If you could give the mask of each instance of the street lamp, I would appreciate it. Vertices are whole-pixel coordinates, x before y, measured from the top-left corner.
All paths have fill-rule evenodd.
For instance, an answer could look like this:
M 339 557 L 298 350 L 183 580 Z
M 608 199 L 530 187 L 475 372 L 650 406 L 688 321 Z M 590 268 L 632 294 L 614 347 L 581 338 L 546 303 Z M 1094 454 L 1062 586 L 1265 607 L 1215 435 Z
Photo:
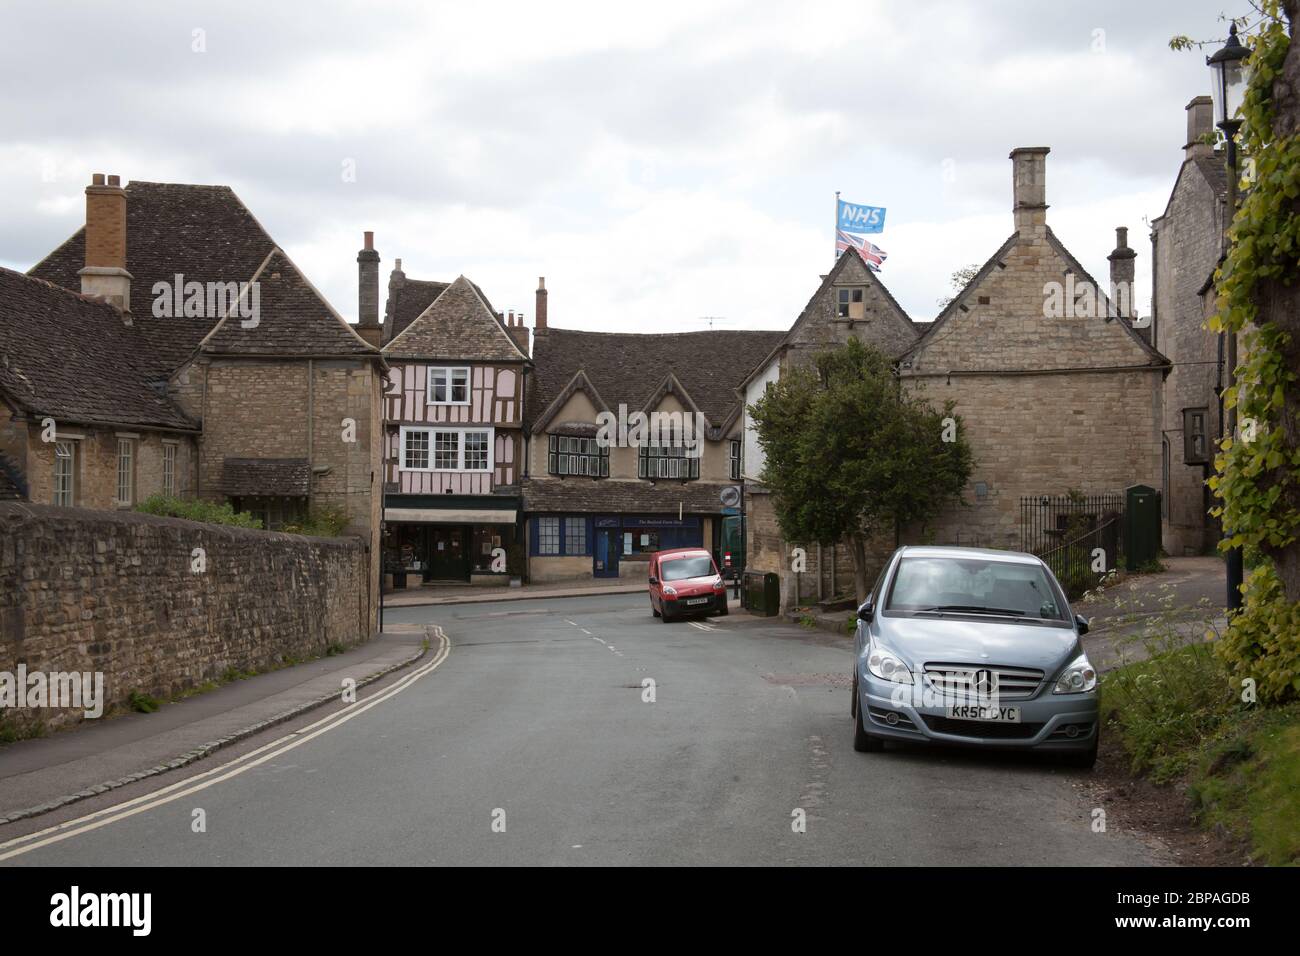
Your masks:
M 1225 249 L 1229 226 L 1236 211 L 1238 174 L 1237 167 L 1236 136 L 1242 124 L 1239 113 L 1243 103 L 1248 80 L 1244 64 L 1250 52 L 1238 39 L 1236 24 L 1232 23 L 1225 46 L 1206 59 L 1212 73 L 1212 97 L 1215 123 L 1224 132 L 1226 143 L 1227 183 L 1226 207 L 1223 224 L 1223 233 Z M 1227 607 L 1230 611 L 1242 608 L 1241 586 L 1244 578 L 1243 557 L 1241 547 L 1234 547 L 1228 551 L 1226 558 Z M 1235 387 L 1235 372 L 1238 360 L 1236 333 L 1228 332 L 1227 337 L 1228 390 Z M 1234 405 L 1228 412 L 1225 432 L 1235 438 L 1237 427 L 1237 411 Z M 1229 530 L 1224 528 L 1225 537 L 1231 537 Z
M 1229 35 L 1224 47 L 1206 59 L 1212 71 L 1212 97 L 1215 123 L 1226 132 L 1231 149 L 1232 138 L 1242 123 L 1237 115 L 1243 103 L 1247 82 L 1244 66 L 1249 50 L 1238 40 L 1235 22 L 1230 28 Z

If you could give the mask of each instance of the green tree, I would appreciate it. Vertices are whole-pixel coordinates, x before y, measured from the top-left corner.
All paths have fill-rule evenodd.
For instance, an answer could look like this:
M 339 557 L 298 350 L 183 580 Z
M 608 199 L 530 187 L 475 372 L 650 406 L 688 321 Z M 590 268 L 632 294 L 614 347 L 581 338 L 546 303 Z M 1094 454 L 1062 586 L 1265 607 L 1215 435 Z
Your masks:
M 767 463 L 761 480 L 771 490 L 778 522 L 786 540 L 832 545 L 846 540 L 853 558 L 857 599 L 864 600 L 868 589 L 867 544 L 871 536 L 932 519 L 945 505 L 958 500 L 972 470 L 972 455 L 950 401 L 937 411 L 922 396 L 902 390 L 889 357 L 853 338 L 846 345 L 815 355 L 811 366 L 798 366 L 786 371 L 749 410 Z

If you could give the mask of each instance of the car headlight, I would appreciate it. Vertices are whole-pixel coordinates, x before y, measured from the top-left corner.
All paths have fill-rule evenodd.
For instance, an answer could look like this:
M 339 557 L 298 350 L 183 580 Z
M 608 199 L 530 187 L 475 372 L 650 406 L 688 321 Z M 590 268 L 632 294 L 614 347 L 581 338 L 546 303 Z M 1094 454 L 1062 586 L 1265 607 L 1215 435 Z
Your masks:
M 1097 682 L 1097 674 L 1085 652 L 1076 658 L 1063 670 L 1054 687 L 1053 692 L 1057 694 L 1080 693 L 1091 691 L 1095 689 Z
M 676 596 L 677 592 L 676 589 L 668 585 L 664 585 L 662 590 L 665 595 L 672 596 Z
M 886 681 L 902 684 L 913 684 L 913 678 L 909 669 L 903 661 L 892 652 L 872 643 L 868 650 L 867 664 L 869 672 L 876 677 Z

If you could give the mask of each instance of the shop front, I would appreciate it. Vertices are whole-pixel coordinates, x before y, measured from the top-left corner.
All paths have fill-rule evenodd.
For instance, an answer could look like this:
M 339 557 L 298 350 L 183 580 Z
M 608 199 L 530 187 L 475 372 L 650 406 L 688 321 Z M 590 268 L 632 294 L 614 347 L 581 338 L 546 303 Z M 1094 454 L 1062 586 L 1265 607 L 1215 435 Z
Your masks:
M 507 585 L 511 576 L 520 574 L 516 543 L 516 510 L 509 508 L 496 509 L 418 506 L 405 502 L 397 506 L 391 504 L 384 509 L 383 557 L 387 584 L 390 575 L 393 588 L 417 587 L 423 584 L 458 582 Z
M 645 575 L 650 555 L 657 551 L 685 547 L 714 547 L 711 518 L 704 515 L 535 515 L 529 519 L 529 565 L 530 581 L 557 580 L 589 575 L 596 578 L 635 578 Z

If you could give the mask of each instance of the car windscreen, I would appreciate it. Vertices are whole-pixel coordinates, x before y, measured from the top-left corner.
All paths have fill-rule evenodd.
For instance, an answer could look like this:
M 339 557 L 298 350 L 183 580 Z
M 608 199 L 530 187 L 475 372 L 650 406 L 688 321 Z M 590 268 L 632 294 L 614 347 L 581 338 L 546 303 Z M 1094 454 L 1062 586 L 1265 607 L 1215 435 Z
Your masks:
M 714 574 L 711 558 L 706 555 L 698 555 L 664 560 L 661 565 L 663 581 L 672 581 L 690 578 L 710 576 Z
M 1065 612 L 1056 590 L 1040 564 L 985 559 L 936 556 L 902 558 L 891 586 L 886 611 L 904 612 L 944 611 L 999 615 L 1053 621 L 1065 621 Z

